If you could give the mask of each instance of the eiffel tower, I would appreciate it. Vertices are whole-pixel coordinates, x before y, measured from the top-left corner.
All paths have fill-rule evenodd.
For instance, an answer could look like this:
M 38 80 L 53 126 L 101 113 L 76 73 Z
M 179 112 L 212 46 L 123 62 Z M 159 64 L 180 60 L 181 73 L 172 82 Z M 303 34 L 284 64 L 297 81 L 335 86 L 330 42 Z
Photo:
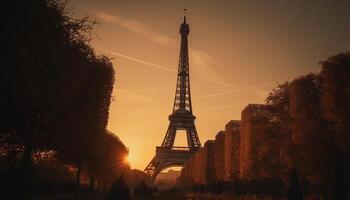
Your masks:
M 201 146 L 200 142 L 194 122 L 195 117 L 192 112 L 189 71 L 188 42 L 189 26 L 186 22 L 186 13 L 185 13 L 183 22 L 180 28 L 181 41 L 176 89 L 176 90 L 172 114 L 168 117 L 170 122 L 164 139 L 161 145 L 156 147 L 156 154 L 148 165 L 144 171 L 154 179 L 161 171 L 167 168 L 175 166 L 184 166 L 190 158 Z M 188 147 L 182 147 L 174 146 L 174 142 L 177 130 L 184 130 L 186 131 Z

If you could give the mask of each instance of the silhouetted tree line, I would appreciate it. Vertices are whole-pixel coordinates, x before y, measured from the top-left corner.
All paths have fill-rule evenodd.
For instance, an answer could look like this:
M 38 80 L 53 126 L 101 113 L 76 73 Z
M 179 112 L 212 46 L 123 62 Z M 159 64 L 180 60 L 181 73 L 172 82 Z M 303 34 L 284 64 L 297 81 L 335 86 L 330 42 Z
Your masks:
M 333 199 L 337 200 L 349 198 L 350 177 L 350 66 L 350 51 L 330 56 L 326 61 L 320 62 L 322 68 L 320 73 L 311 73 L 280 84 L 267 96 L 265 105 L 253 104 L 248 105 L 242 112 L 242 118 L 240 122 L 231 121 L 224 132 L 224 141 L 216 139 L 214 144 L 222 147 L 213 148 L 208 155 L 214 154 L 198 160 L 199 165 L 195 163 L 197 159 L 192 159 L 182 170 L 178 183 L 185 186 L 193 185 L 195 191 L 210 191 L 214 193 L 220 193 L 226 191 L 232 191 L 236 194 L 261 194 L 271 196 L 283 196 L 292 199 L 302 199 L 306 196 L 313 195 L 317 198 Z M 220 162 L 224 164 L 214 166 L 224 166 L 225 169 L 206 170 L 213 162 Z M 227 174 L 224 176 L 214 174 L 219 172 Z M 201 154 L 201 150 L 195 154 Z M 215 156 L 215 160 L 209 159 Z M 223 143 L 225 147 L 222 151 Z M 207 177 L 217 177 L 212 179 Z M 195 177 L 204 177 L 199 179 Z
M 72 166 L 76 171 L 76 190 L 81 182 L 80 178 L 83 173 L 89 175 L 91 190 L 98 184 L 110 185 L 123 166 L 122 162 L 127 153 L 127 149 L 124 145 L 114 134 L 107 131 L 108 113 L 114 81 L 114 71 L 110 58 L 103 56 L 97 56 L 89 44 L 94 23 L 87 18 L 74 19 L 65 7 L 64 1 L 54 0 L 32 0 L 24 1 L 14 0 L 2 2 L 1 10 L 2 28 L 0 40 L 1 46 L 0 89 L 1 93 L 0 104 L 0 128 L 1 182 L 2 192 L 15 198 L 32 190 L 34 172 L 40 162 L 35 162 L 34 155 L 48 153 L 59 164 Z
M 237 197 L 253 194 L 261 197 L 264 196 L 269 196 L 277 198 L 281 198 L 287 189 L 281 180 L 277 179 L 272 179 L 264 178 L 266 179 L 252 180 L 241 180 L 237 179 L 233 181 L 227 182 L 214 182 L 210 184 L 194 184 L 192 188 L 193 192 L 204 193 L 212 193 L 218 195 L 229 191 L 231 195 Z
M 154 191 L 154 189 L 150 187 L 143 181 L 141 182 L 134 188 L 133 193 L 135 195 L 152 195 L 152 194 Z
M 113 184 L 111 187 L 110 191 L 108 193 L 105 198 L 105 200 L 129 200 L 130 198 L 130 193 L 129 188 L 124 178 L 124 176 L 120 176 Z

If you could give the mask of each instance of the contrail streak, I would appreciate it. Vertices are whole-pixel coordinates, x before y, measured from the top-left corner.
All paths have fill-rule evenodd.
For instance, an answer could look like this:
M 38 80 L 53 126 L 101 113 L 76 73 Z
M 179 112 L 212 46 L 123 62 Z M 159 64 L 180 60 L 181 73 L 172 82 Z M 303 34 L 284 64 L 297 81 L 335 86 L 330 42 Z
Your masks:
M 243 103 L 241 102 L 237 102 L 239 103 L 230 104 L 222 106 L 214 107 L 204 109 L 200 109 L 197 111 L 215 111 L 222 110 L 226 110 L 228 109 L 239 105 Z
M 218 93 L 208 95 L 201 97 L 193 99 L 196 100 L 200 100 L 204 99 L 211 98 L 215 97 L 220 96 L 228 95 L 240 92 L 252 89 L 254 89 L 265 86 L 274 84 L 277 82 L 267 82 L 269 83 L 265 83 L 249 87 L 247 87 L 235 90 L 229 91 Z
M 220 85 L 233 88 L 238 88 L 241 86 L 237 86 L 229 83 L 218 81 L 212 80 L 205 77 L 199 75 L 193 74 L 192 76 L 206 81 L 217 84 L 218 85 Z
M 157 68 L 171 72 L 177 72 L 176 70 L 169 68 L 159 65 L 152 63 L 142 60 L 132 57 L 126 55 L 111 51 L 105 51 L 113 55 L 115 55 L 129 60 L 137 62 L 143 64 L 151 66 Z
M 156 64 L 143 60 L 133 57 L 118 53 L 113 51 L 103 50 L 101 50 L 107 52 L 107 53 L 121 57 L 135 62 L 146 65 L 156 68 L 171 72 L 177 72 L 177 70 L 166 67 Z M 233 88 L 238 88 L 241 86 L 237 86 L 229 83 L 213 80 L 199 75 L 193 74 L 192 76 L 215 84 Z
M 154 105 L 156 105 L 153 101 L 145 97 L 144 96 L 129 92 L 127 90 L 120 89 L 116 90 L 116 91 L 118 92 L 116 93 L 121 92 L 137 100 L 148 103 Z

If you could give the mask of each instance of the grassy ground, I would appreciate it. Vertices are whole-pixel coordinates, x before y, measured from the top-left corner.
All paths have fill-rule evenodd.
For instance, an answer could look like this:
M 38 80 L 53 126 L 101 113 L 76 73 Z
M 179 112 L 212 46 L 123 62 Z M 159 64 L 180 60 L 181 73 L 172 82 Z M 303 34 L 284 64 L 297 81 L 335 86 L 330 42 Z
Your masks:
M 147 196 L 134 196 L 133 195 L 132 200 L 184 200 L 188 199 L 184 193 L 177 193 L 173 194 L 167 193 L 155 193 L 155 194 Z
M 33 200 L 73 200 L 73 194 L 59 194 L 55 195 L 44 195 L 36 196 L 28 199 Z M 103 200 L 105 195 L 104 193 L 85 193 L 83 194 L 79 194 L 78 196 L 78 200 Z
M 156 193 L 152 195 L 142 196 L 132 196 L 132 200 L 185 200 L 187 199 L 185 194 L 183 193 L 172 194 L 168 193 Z M 43 195 L 30 198 L 30 200 L 73 200 L 73 195 L 71 194 L 61 194 L 59 195 Z M 86 193 L 87 194 L 79 194 L 78 196 L 78 200 L 103 200 L 106 194 L 102 193 L 94 193 L 90 194 Z
M 270 197 L 262 197 L 264 198 L 253 196 L 244 196 L 236 198 L 232 195 L 227 194 L 217 195 L 212 194 L 208 193 L 201 193 L 203 194 L 195 193 L 196 194 L 190 193 L 181 192 L 175 193 L 168 193 L 165 192 L 161 193 L 156 193 L 152 195 L 140 196 L 132 196 L 131 200 L 274 200 Z M 62 194 L 60 195 L 46 195 L 38 196 L 34 198 L 30 198 L 29 200 L 73 200 L 73 194 Z M 86 193 L 78 195 L 78 200 L 104 200 L 105 194 L 103 193 Z M 308 200 L 319 200 L 323 198 L 305 198 Z M 283 199 L 278 199 L 281 200 Z

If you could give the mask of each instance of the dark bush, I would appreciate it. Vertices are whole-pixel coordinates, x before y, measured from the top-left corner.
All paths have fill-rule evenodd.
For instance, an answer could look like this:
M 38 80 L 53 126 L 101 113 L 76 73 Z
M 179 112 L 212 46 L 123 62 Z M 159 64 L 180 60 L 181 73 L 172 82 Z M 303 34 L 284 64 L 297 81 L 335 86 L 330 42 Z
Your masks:
M 133 192 L 133 194 L 138 195 L 151 195 L 153 193 L 153 189 L 147 186 L 147 184 L 143 181 L 139 183 L 135 188 Z

